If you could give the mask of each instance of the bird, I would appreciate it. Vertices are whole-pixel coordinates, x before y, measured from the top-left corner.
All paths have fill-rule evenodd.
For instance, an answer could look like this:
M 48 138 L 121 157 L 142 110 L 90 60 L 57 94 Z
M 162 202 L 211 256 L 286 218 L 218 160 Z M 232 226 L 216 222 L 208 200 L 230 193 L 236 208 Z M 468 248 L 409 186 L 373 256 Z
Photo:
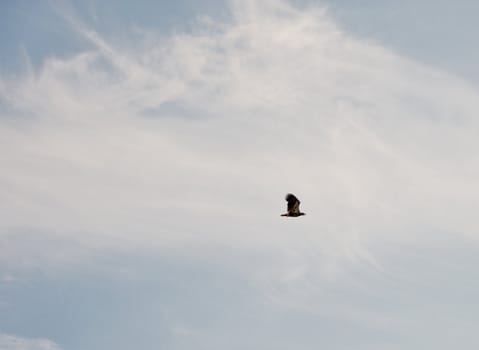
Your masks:
M 290 193 L 286 194 L 285 199 L 287 202 L 287 213 L 283 214 L 281 214 L 281 216 L 292 217 L 296 217 L 301 216 L 306 214 L 301 212 L 300 212 L 299 208 L 300 202 L 296 196 Z

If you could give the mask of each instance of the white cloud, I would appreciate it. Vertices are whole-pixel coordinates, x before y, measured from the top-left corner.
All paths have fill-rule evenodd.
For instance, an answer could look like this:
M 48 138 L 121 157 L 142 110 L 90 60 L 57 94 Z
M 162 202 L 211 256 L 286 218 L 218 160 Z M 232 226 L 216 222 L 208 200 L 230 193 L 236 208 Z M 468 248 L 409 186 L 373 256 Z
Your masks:
M 193 32 L 139 45 L 116 47 L 102 39 L 100 35 L 72 20 L 79 34 L 91 40 L 93 50 L 67 59 L 49 59 L 38 73 L 2 83 L 2 97 L 17 112 L 30 116 L 13 121 L 6 115 L 1 127 L 4 171 L 1 176 L 3 227 L 82 233 L 90 240 L 99 233 L 119 239 L 145 240 L 150 246 L 152 237 L 161 237 L 161 242 L 189 240 L 198 227 L 206 228 L 201 238 L 222 239 L 210 231 L 229 232 L 224 239 L 243 241 L 244 229 L 254 222 L 263 233 L 265 245 L 286 226 L 275 217 L 283 210 L 282 192 L 297 192 L 310 216 L 296 224 L 318 244 L 325 241 L 346 257 L 368 256 L 361 246 L 371 234 L 396 235 L 422 227 L 428 230 L 440 229 L 471 236 L 477 229 L 473 215 L 478 167 L 475 157 L 476 89 L 455 78 L 397 56 L 373 44 L 348 37 L 321 9 L 297 10 L 280 1 L 259 2 L 233 3 L 233 24 L 207 24 Z
M 19 337 L 7 334 L 0 333 L 0 348 L 3 350 L 59 350 L 61 349 L 58 345 L 51 341 L 47 339 L 36 339 Z

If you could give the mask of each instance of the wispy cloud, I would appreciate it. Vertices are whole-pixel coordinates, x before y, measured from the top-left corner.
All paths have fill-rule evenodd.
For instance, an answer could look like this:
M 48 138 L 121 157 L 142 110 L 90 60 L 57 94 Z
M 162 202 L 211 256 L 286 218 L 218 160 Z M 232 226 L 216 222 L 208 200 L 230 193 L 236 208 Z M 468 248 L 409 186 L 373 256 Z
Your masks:
M 51 341 L 47 339 L 36 339 L 24 338 L 6 334 L 0 332 L 0 348 L 4 350 L 59 350 L 61 349 L 58 345 Z
M 72 22 L 78 33 L 91 40 L 94 49 L 65 60 L 51 59 L 35 74 L 11 81 L 2 81 L 2 98 L 13 108 L 31 115 L 32 119 L 2 124 L 5 170 L 2 175 L 3 191 L 14 200 L 23 200 L 26 205 L 6 208 L 13 215 L 3 225 L 16 226 L 28 222 L 35 226 L 51 229 L 65 223 L 95 231 L 101 226 L 117 228 L 116 221 L 130 221 L 133 215 L 141 215 L 150 220 L 149 227 L 172 215 L 156 215 L 172 209 L 178 216 L 183 210 L 241 214 L 279 211 L 278 195 L 289 188 L 307 197 L 305 204 L 324 215 L 311 228 L 319 222 L 347 226 L 352 230 L 371 231 L 372 225 L 401 226 L 420 220 L 430 225 L 444 225 L 466 234 L 474 220 L 465 220 L 473 193 L 477 165 L 474 161 L 476 90 L 458 79 L 398 57 L 375 45 L 356 40 L 341 32 L 322 9 L 298 11 L 279 1 L 251 3 L 233 6 L 235 21 L 231 24 L 205 24 L 192 33 L 179 35 L 133 50 L 113 47 L 92 30 Z M 346 223 L 339 217 L 361 222 Z M 447 199 L 454 200 L 455 206 L 451 207 Z M 75 214 L 79 220 L 67 219 Z

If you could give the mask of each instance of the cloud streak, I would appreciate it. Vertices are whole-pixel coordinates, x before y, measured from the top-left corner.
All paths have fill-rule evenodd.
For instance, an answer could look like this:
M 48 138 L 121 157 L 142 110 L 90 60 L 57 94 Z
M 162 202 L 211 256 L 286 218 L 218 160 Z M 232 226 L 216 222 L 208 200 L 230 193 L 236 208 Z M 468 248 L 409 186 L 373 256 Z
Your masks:
M 33 118 L 1 125 L 5 148 L 13 150 L 2 154 L 9 167 L 2 181 L 13 183 L 11 196 L 18 198 L 21 186 L 32 187 L 27 196 L 36 190 L 61 206 L 76 206 L 80 216 L 101 203 L 106 207 L 122 207 L 120 196 L 125 200 L 123 212 L 134 210 L 141 201 L 160 211 L 163 202 L 145 194 L 153 187 L 171 203 L 187 207 L 193 202 L 194 210 L 201 210 L 197 204 L 201 202 L 218 210 L 247 211 L 247 201 L 241 197 L 224 204 L 213 200 L 211 187 L 223 182 L 223 194 L 234 199 L 237 187 L 283 192 L 288 185 L 312 195 L 314 203 L 325 214 L 330 206 L 343 206 L 353 214 L 371 217 L 383 209 L 390 215 L 399 215 L 393 207 L 420 206 L 431 224 L 430 215 L 444 208 L 432 198 L 460 196 L 459 201 L 473 201 L 470 189 L 477 171 L 474 160 L 475 90 L 462 81 L 396 56 L 373 44 L 358 41 L 341 32 L 322 10 L 300 11 L 276 1 L 259 4 L 233 5 L 234 24 L 206 24 L 190 34 L 180 34 L 134 51 L 111 47 L 96 33 L 72 22 L 77 32 L 91 41 L 94 49 L 66 60 L 50 59 L 39 72 L 14 81 L 3 80 L 2 97 L 12 109 L 26 113 Z M 442 219 L 454 221 L 455 209 Z M 46 219 L 55 212 L 46 205 Z M 295 169 L 295 176 L 290 176 L 290 169 Z M 177 190 L 188 186 L 188 191 Z
M 6 334 L 0 334 L 0 347 L 5 350 L 60 350 L 60 347 L 56 346 L 58 345 L 46 339 L 30 339 L 18 337 Z

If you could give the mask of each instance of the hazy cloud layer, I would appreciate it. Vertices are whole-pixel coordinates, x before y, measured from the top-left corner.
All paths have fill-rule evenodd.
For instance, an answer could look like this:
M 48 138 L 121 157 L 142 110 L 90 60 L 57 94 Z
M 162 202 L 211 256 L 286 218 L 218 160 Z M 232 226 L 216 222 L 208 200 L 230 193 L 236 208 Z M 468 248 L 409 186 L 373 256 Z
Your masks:
M 295 9 L 283 1 L 232 1 L 232 21 L 227 23 L 204 17 L 191 32 L 165 36 L 142 29 L 139 41 L 106 39 L 88 27 L 70 11 L 58 10 L 79 36 L 91 43 L 91 49 L 67 59 L 49 58 L 41 69 L 17 78 L 5 78 L 0 82 L 1 106 L 0 241 L 3 291 L 35 270 L 50 276 L 65 270 L 91 271 L 125 283 L 153 278 L 156 266 L 181 265 L 176 279 L 193 272 L 187 267 L 197 265 L 208 286 L 219 283 L 216 297 L 220 306 L 242 301 L 245 313 L 221 323 L 224 313 L 210 314 L 195 304 L 187 311 L 180 305 L 191 297 L 180 294 L 185 288 L 207 294 L 208 288 L 198 279 L 179 286 L 175 279 L 155 284 L 154 291 L 167 286 L 179 296 L 168 303 L 177 320 L 162 328 L 173 340 L 165 346 L 176 350 L 200 344 L 199 348 L 224 348 L 233 337 L 239 349 L 261 347 L 311 349 L 320 344 L 343 349 L 362 340 L 365 349 L 394 349 L 398 346 L 446 348 L 459 338 L 470 346 L 477 319 L 467 314 L 468 304 L 458 296 L 472 296 L 479 286 L 469 282 L 477 241 L 478 148 L 477 89 L 457 78 L 402 58 L 372 43 L 355 39 L 340 29 L 322 8 Z M 285 220 L 279 216 L 285 209 L 284 194 L 289 191 L 297 194 L 307 215 L 299 220 Z M 138 262 L 134 259 L 102 260 L 107 256 L 161 256 L 162 262 Z M 247 343 L 239 329 L 249 329 L 247 325 L 267 325 Z M 289 341 L 272 342 L 273 334 L 290 328 Z M 462 326 L 443 336 L 436 334 L 451 327 L 451 319 Z M 435 311 L 449 301 L 451 306 L 439 317 Z M 312 324 L 327 330 L 317 339 Z M 455 274 L 453 287 L 442 275 Z M 167 313 L 158 300 L 158 315 Z M 225 335 L 214 334 L 219 326 Z
M 4 350 L 61 350 L 55 343 L 45 339 L 28 339 L 0 333 L 0 348 Z

